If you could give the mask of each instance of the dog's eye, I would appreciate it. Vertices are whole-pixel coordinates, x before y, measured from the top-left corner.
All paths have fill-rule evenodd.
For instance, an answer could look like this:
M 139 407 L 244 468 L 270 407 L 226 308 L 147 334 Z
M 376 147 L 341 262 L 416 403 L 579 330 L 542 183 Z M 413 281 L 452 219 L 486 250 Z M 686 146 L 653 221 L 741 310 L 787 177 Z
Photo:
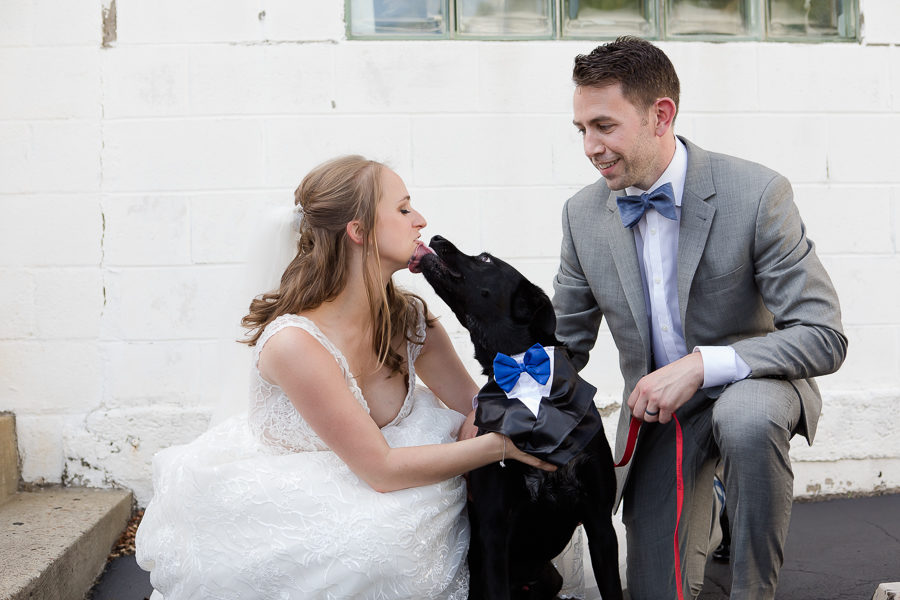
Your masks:
M 486 288 L 482 288 L 481 291 L 481 296 L 485 298 L 489 297 L 490 295 L 490 290 Z
M 481 253 L 477 258 L 481 261 L 487 263 L 492 263 L 491 256 L 485 253 Z

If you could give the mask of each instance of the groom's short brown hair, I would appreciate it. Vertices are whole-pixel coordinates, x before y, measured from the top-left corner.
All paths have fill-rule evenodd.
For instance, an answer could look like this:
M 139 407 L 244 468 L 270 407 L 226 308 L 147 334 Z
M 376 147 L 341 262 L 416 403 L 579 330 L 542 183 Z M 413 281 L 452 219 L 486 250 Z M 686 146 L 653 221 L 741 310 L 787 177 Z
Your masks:
M 577 86 L 605 87 L 617 83 L 621 85 L 623 96 L 638 108 L 646 110 L 658 99 L 664 97 L 671 98 L 677 107 L 679 103 L 680 87 L 679 79 L 669 58 L 658 48 L 645 40 L 632 36 L 622 36 L 613 41 L 597 47 L 589 55 L 578 55 L 575 59 L 573 74 L 573 80 Z

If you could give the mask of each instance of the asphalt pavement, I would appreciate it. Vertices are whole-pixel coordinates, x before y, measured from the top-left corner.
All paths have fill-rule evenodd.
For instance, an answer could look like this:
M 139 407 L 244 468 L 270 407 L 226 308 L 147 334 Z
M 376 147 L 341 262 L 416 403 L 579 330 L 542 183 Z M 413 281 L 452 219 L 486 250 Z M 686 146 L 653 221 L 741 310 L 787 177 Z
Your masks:
M 776 600 L 870 600 L 879 584 L 900 581 L 900 493 L 885 495 L 812 501 L 795 501 Z M 145 600 L 152 592 L 148 573 L 137 567 L 133 556 L 122 556 L 111 561 L 95 586 L 88 600 Z M 704 588 L 698 600 L 727 600 L 730 587 L 729 564 L 710 561 L 707 567 Z

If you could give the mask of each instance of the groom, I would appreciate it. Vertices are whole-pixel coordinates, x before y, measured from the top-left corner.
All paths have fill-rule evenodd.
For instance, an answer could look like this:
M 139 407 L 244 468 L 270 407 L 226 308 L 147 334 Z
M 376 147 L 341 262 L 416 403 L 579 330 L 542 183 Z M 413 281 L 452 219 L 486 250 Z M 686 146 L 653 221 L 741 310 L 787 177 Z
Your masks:
M 672 133 L 679 103 L 679 80 L 669 59 L 655 46 L 638 38 L 624 37 L 575 58 L 574 124 L 583 136 L 585 153 L 603 177 L 568 200 L 562 214 L 563 236 L 559 271 L 554 282 L 557 335 L 573 353 L 576 369 L 585 366 L 604 315 L 617 347 L 625 386 L 616 447 L 617 459 L 624 455 L 632 417 L 640 427 L 633 458 L 617 472 L 627 535 L 627 586 L 633 600 L 691 598 L 700 592 L 712 518 L 713 476 L 717 461 L 723 461 L 733 566 L 731 599 L 774 598 L 790 516 L 793 478 L 788 452 L 792 435 L 799 432 L 812 442 L 822 401 L 813 377 L 833 372 L 842 364 L 847 349 L 837 296 L 800 219 L 788 180 L 765 166 L 707 151 Z

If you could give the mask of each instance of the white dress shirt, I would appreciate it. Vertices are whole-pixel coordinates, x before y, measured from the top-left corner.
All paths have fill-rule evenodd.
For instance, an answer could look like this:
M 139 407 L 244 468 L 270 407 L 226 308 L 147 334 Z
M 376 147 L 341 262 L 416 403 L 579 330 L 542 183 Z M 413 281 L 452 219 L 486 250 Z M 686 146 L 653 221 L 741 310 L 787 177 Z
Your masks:
M 644 286 L 645 303 L 648 308 L 655 368 L 660 368 L 686 355 L 687 351 L 680 315 L 677 288 L 677 267 L 678 239 L 681 208 L 687 165 L 687 151 L 683 143 L 676 137 L 676 148 L 672 159 L 661 177 L 647 190 L 631 187 L 626 188 L 625 194 L 638 195 L 655 189 L 666 183 L 671 183 L 674 191 L 677 220 L 667 219 L 650 206 L 633 230 Z M 750 368 L 730 346 L 698 346 L 691 351 L 700 351 L 703 360 L 704 376 L 703 388 L 719 386 L 746 378 L 750 373 Z

